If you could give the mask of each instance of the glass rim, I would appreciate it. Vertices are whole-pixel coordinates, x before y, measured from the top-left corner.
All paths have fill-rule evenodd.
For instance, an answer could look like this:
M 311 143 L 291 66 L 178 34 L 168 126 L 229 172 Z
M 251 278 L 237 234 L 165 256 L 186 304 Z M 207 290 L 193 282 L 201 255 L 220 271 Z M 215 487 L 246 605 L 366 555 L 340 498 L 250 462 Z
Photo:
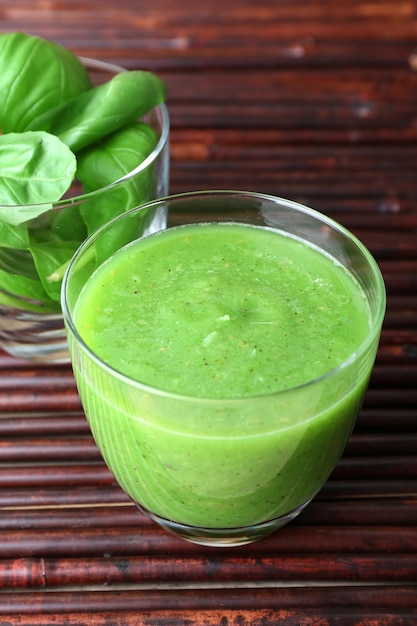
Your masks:
M 79 204 L 109 190 L 123 182 L 129 180 L 144 170 L 159 157 L 168 142 L 170 127 L 170 120 L 167 106 L 164 102 L 151 109 L 146 115 L 154 111 L 159 112 L 161 117 L 161 125 L 162 131 L 156 146 L 149 155 L 134 168 L 116 180 L 96 190 L 87 193 L 75 195 L 53 201 L 17 205 L 21 207 L 29 206 L 32 207 L 48 207 L 52 210 Z M 83 64 L 89 69 L 112 72 L 116 74 L 130 71 L 120 66 L 96 59 L 85 57 L 78 57 Z M 16 205 L 0 203 L 0 218 L 2 208 L 10 208 Z M 31 221 L 37 218 L 31 218 Z
M 239 404 L 279 397 L 319 384 L 343 371 L 360 358 L 374 342 L 380 333 L 386 309 L 386 289 L 381 271 L 373 256 L 364 244 L 346 228 L 328 216 L 306 205 L 282 197 L 256 192 L 225 189 L 214 189 L 186 192 L 165 196 L 134 208 L 114 218 L 97 229 L 81 244 L 74 254 L 63 277 L 61 289 L 61 308 L 65 323 L 80 347 L 99 367 L 128 385 L 155 396 L 207 405 L 235 406 Z M 72 271 L 78 260 L 95 242 L 105 231 L 121 220 L 140 211 L 174 201 L 189 198 L 201 198 L 207 196 L 244 197 L 248 199 L 262 199 L 266 201 L 284 205 L 289 208 L 314 217 L 351 241 L 366 260 L 374 278 L 377 289 L 378 306 L 375 314 L 372 318 L 369 332 L 357 348 L 340 363 L 323 374 L 298 385 L 275 391 L 240 397 L 218 398 L 177 393 L 136 380 L 103 361 L 88 345 L 81 337 L 76 327 L 67 302 L 67 290 Z

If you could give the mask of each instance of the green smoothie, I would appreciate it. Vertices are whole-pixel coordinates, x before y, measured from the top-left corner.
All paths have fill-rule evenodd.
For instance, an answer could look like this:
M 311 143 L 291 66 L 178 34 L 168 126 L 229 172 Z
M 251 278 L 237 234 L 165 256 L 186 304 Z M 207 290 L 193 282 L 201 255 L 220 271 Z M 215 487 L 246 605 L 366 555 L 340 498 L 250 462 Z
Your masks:
M 140 239 L 114 254 L 87 280 L 74 310 L 74 324 L 86 345 L 111 369 L 101 367 L 85 351 L 72 361 L 86 414 L 101 452 L 121 486 L 140 505 L 159 516 L 185 524 L 213 528 L 229 528 L 259 523 L 285 514 L 309 500 L 321 488 L 343 450 L 355 420 L 367 383 L 373 360 L 361 365 L 357 360 L 325 377 L 356 351 L 370 332 L 370 311 L 364 294 L 355 278 L 334 259 L 301 240 L 267 228 L 246 225 L 221 223 L 180 226 Z

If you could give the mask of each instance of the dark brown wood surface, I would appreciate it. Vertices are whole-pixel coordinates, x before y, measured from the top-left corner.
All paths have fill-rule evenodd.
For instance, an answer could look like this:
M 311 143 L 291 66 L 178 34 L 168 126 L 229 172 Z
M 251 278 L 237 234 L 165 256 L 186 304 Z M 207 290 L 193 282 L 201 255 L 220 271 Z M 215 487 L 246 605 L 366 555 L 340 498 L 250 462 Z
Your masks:
M 70 368 L 32 365 L 0 353 L 0 625 L 184 625 L 399 626 L 417 623 L 417 3 L 409 0 L 333 0 L 214 0 L 204 3 L 187 0 L 88 0 L 0 0 L 0 32 L 20 30 L 50 38 L 81 55 L 155 71 L 168 82 L 171 123 L 171 192 L 217 187 L 256 190 L 299 200 L 329 214 L 357 234 L 376 256 L 387 282 L 388 308 L 377 361 L 363 409 L 345 453 L 322 492 L 295 522 L 263 541 L 248 547 L 224 550 L 200 548 L 171 537 L 143 517 L 117 487 L 97 452 L 81 409 Z

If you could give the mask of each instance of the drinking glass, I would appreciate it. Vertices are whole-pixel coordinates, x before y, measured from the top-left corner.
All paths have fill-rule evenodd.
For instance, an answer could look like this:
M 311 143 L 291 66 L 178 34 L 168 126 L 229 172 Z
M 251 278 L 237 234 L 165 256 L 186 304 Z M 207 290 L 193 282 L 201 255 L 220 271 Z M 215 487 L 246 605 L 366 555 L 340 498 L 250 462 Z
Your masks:
M 83 193 L 81 186 L 76 180 L 64 198 L 54 203 L 51 209 L 27 223 L 30 233 L 38 238 L 37 233 L 48 231 L 62 232 L 62 224 L 71 240 L 62 242 L 63 247 L 68 246 L 68 258 L 58 270 L 50 272 L 57 298 L 53 303 L 49 298 L 42 300 L 28 290 L 26 283 L 17 291 L 14 277 L 18 275 L 41 287 L 41 282 L 31 252 L 19 247 L 0 246 L 0 346 L 11 355 L 39 362 L 61 363 L 69 361 L 67 342 L 59 299 L 60 289 L 65 268 L 77 246 L 73 247 L 73 242 L 81 242 L 89 235 L 79 217 L 80 206 L 97 215 L 97 226 L 107 220 L 106 207 L 112 207 L 112 217 L 139 204 L 167 195 L 169 182 L 169 115 L 164 103 L 153 109 L 141 119 L 155 131 L 158 138 L 157 145 L 148 157 L 113 183 L 90 193 Z M 118 73 L 126 71 L 121 67 L 93 59 L 82 58 L 82 62 L 89 72 L 93 85 L 105 83 Z M 48 250 L 45 244 L 44 258 L 48 257 Z M 0 222 L 2 210 L 0 205 Z M 10 274 L 12 281 L 7 280 Z
M 181 194 L 165 198 L 128 212 L 97 231 L 76 252 L 63 281 L 62 304 L 73 368 L 80 396 L 92 433 L 104 459 L 120 485 L 145 514 L 174 535 L 198 544 L 214 546 L 235 546 L 253 542 L 271 533 L 296 517 L 325 484 L 342 453 L 352 430 L 366 390 L 377 350 L 385 308 L 385 291 L 382 276 L 374 259 L 362 243 L 350 232 L 324 215 L 294 202 L 258 193 L 231 191 L 206 191 Z M 331 268 L 336 265 L 354 281 L 369 315 L 369 325 L 358 345 L 322 374 L 286 388 L 269 389 L 222 395 L 177 391 L 171 378 L 156 385 L 125 372 L 120 364 L 121 338 L 117 335 L 105 359 L 83 338 L 76 308 L 90 281 L 113 254 L 162 237 L 167 229 L 194 224 L 213 224 L 257 226 L 276 236 L 288 238 L 317 252 Z M 215 297 L 205 281 L 214 267 L 210 261 L 197 277 L 195 301 Z M 206 314 L 195 305 L 195 316 L 181 332 L 174 321 L 167 335 L 192 333 Z M 158 211 L 162 216 L 161 232 L 151 235 L 143 217 Z M 228 375 L 233 386 L 239 374 L 227 370 L 228 366 L 219 359 L 216 380 L 222 382 Z M 243 296 L 226 281 L 215 292 L 228 293 L 238 308 Z M 282 356 L 272 347 L 267 354 L 271 374 Z M 157 324 L 164 306 L 163 294 L 150 310 Z M 130 337 L 141 337 L 147 329 L 139 323 L 131 329 Z M 300 366 L 310 358 L 309 344 L 298 354 Z M 123 326 L 130 325 L 122 303 L 117 314 Z M 136 281 L 137 265 L 132 261 L 125 273 Z M 304 322 L 320 328 L 320 305 L 314 320 L 306 318 Z M 137 361 L 148 359 L 150 353 L 142 350 L 138 341 Z M 155 263 L 155 257 L 148 256 L 144 247 L 142 263 Z M 194 372 L 188 367 L 197 387 L 199 372 Z M 138 307 L 145 296 L 138 287 Z M 196 343 L 189 351 L 201 351 L 201 344 Z M 219 317 L 227 324 L 233 313 Z M 117 233 L 123 225 L 124 239 L 120 240 Z M 320 289 L 319 279 L 314 279 L 314 289 Z M 255 262 L 252 268 L 257 281 L 257 266 Z M 186 355 L 180 367 L 187 368 Z M 184 297 L 179 286 L 178 300 Z M 264 305 L 261 296 L 255 305 Z M 279 270 L 272 264 L 272 275 Z M 105 239 L 113 245 L 102 246 Z

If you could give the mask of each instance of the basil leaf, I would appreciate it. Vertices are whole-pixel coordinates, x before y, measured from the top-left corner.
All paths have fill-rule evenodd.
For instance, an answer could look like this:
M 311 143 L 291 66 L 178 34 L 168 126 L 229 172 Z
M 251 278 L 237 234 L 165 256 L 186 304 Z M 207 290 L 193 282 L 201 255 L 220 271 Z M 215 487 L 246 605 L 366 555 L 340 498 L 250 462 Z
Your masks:
M 4 247 L 25 250 L 29 247 L 29 234 L 26 225 L 17 225 L 13 226 L 6 222 L 0 220 L 0 247 Z
M 26 131 L 34 120 L 47 111 L 91 88 L 92 84 L 88 72 L 76 55 L 58 44 L 35 36 L 30 36 L 20 32 L 0 35 L 0 127 L 3 133 Z
M 15 274 L 0 268 L 0 303 L 5 306 L 9 306 L 32 311 L 46 312 L 59 312 L 59 303 L 52 301 L 47 295 L 40 282 L 19 274 Z
M 117 132 L 79 154 L 77 176 L 84 186 L 85 191 L 90 192 L 108 186 L 103 192 L 92 195 L 88 201 L 80 206 L 80 212 L 86 224 L 89 234 L 115 217 L 126 211 L 158 196 L 156 171 L 153 164 L 136 174 L 112 187 L 111 183 L 137 168 L 154 150 L 158 141 L 157 134 L 148 124 L 138 122 Z M 96 245 L 96 252 L 98 259 L 102 254 L 105 259 L 110 253 L 131 240 L 132 227 L 137 233 L 138 217 L 137 219 L 122 222 L 112 228 L 110 232 L 104 233 Z
M 116 181 L 135 169 L 151 154 L 158 144 L 158 134 L 147 124 L 143 122 L 136 122 L 125 128 L 114 133 L 92 146 L 82 151 L 78 155 L 77 177 L 89 191 L 97 190 Z
M 49 239 L 60 241 L 77 241 L 80 243 L 86 238 L 87 234 L 86 226 L 80 214 L 80 209 L 79 205 L 75 204 L 73 205 L 64 207 L 50 213 L 50 220 L 48 230 Z
M 109 185 L 136 168 L 150 155 L 157 145 L 158 138 L 154 130 L 146 124 L 138 122 L 113 134 L 90 148 L 85 150 L 78 155 L 78 163 L 77 176 L 82 183 L 86 192 L 94 191 Z M 118 184 L 115 188 L 110 187 L 100 195 L 92 196 L 90 200 L 80 206 L 80 212 L 87 226 L 89 234 L 97 228 L 114 217 L 156 196 L 155 175 L 149 166 L 142 172 Z
M 31 126 L 31 130 L 45 130 L 57 136 L 72 149 L 75 153 L 108 135 L 134 122 L 160 103 L 164 101 L 166 93 L 165 85 L 162 80 L 151 72 L 141 71 L 131 71 L 118 74 L 104 84 L 98 86 L 66 102 L 35 121 Z
M 0 246 L 0 266 L 2 270 L 7 271 L 13 274 L 17 274 L 25 276 L 34 280 L 38 278 L 32 255 L 29 250 L 10 248 Z
M 45 291 L 52 300 L 59 302 L 60 298 L 61 283 L 63 276 L 64 269 L 71 259 L 74 253 L 79 246 L 81 242 L 56 242 L 53 241 L 40 244 L 32 244 L 30 248 L 40 280 Z
M 68 147 L 55 137 L 44 132 L 27 132 L 25 133 L 10 133 L 0 136 L 0 220 L 13 225 L 17 225 L 34 218 L 51 208 L 51 203 L 60 199 L 70 186 L 74 178 L 77 164 L 75 156 Z

